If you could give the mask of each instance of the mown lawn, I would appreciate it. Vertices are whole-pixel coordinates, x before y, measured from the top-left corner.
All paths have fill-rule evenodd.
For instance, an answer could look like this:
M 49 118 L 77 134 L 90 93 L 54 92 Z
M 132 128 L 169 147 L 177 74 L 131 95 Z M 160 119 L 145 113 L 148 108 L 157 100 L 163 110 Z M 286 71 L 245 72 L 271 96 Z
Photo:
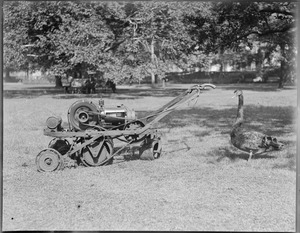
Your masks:
M 50 173 L 37 173 L 35 162 L 36 155 L 47 146 L 51 138 L 42 135 L 46 119 L 51 115 L 61 116 L 63 121 L 67 121 L 67 112 L 70 105 L 78 99 L 87 98 L 97 103 L 99 95 L 65 95 L 61 93 L 21 91 L 14 93 L 5 93 L 3 115 L 3 231 L 20 230 L 185 230 L 208 231 L 295 231 L 296 189 L 296 122 L 297 90 L 292 88 L 280 90 L 262 85 L 221 86 L 201 94 L 197 102 L 191 102 L 164 118 L 157 126 L 163 141 L 163 155 L 160 159 L 153 161 L 134 160 L 123 162 L 118 161 L 109 166 L 92 168 L 81 167 Z M 285 150 L 255 157 L 248 163 L 247 155 L 230 146 L 229 133 L 236 116 L 237 99 L 231 98 L 236 87 L 244 89 L 246 126 L 275 136 L 285 144 Z M 176 88 L 158 89 L 119 89 L 117 95 L 107 92 L 102 94 L 106 106 L 113 107 L 122 103 L 142 116 L 157 109 L 184 91 L 177 84 Z

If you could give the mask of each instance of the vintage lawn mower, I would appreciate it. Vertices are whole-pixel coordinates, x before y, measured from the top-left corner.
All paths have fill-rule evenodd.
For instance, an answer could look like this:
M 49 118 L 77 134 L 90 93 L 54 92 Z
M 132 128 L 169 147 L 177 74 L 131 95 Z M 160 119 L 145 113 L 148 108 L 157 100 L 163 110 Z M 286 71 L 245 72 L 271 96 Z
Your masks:
M 38 171 L 45 172 L 49 172 L 63 169 L 65 167 L 76 167 L 81 165 L 93 167 L 110 164 L 117 158 L 130 159 L 140 159 L 153 160 L 159 158 L 162 152 L 161 142 L 154 125 L 164 117 L 186 102 L 191 101 L 199 97 L 200 93 L 208 87 L 215 88 L 213 84 L 203 84 L 193 86 L 177 97 L 159 109 L 143 118 L 137 118 L 135 112 L 122 105 L 115 108 L 104 108 L 104 101 L 100 99 L 98 105 L 88 100 L 81 100 L 77 101 L 71 105 L 68 111 L 68 123 L 63 124 L 61 118 L 52 116 L 46 120 L 47 128 L 44 129 L 44 135 L 53 137 L 47 148 L 41 151 L 36 158 L 36 164 Z

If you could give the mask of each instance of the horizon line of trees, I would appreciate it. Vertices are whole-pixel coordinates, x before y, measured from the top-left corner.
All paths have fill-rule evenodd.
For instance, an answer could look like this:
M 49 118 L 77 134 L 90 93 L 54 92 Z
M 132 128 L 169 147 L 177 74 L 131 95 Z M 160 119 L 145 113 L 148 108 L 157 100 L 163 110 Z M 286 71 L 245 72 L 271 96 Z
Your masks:
M 78 73 L 85 74 L 89 71 L 104 73 L 105 78 L 117 82 L 128 77 L 138 80 L 142 77 L 150 76 L 153 84 L 157 78 L 164 78 L 171 66 L 175 65 L 184 70 L 192 67 L 207 68 L 212 61 L 220 63 L 222 71 L 225 58 L 230 59 L 240 67 L 255 62 L 258 74 L 262 73 L 266 64 L 270 67 L 278 69 L 280 79 L 279 87 L 283 87 L 284 83 L 295 75 L 296 55 L 296 2 L 211 2 L 131 1 L 127 2 L 77 1 L 4 1 L 3 6 L 3 64 L 5 70 L 36 70 L 49 71 L 58 77 L 65 74 Z

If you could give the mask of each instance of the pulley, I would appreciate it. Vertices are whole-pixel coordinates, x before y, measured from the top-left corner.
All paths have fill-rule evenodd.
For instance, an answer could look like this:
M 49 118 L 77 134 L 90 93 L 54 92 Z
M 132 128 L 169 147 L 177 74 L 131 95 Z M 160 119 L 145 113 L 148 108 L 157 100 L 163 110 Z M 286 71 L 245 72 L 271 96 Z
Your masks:
M 81 100 L 72 104 L 68 112 L 68 116 L 70 127 L 76 131 L 86 130 L 92 126 L 97 124 L 99 120 L 99 118 L 97 114 L 98 110 L 96 106 L 93 103 L 86 100 Z

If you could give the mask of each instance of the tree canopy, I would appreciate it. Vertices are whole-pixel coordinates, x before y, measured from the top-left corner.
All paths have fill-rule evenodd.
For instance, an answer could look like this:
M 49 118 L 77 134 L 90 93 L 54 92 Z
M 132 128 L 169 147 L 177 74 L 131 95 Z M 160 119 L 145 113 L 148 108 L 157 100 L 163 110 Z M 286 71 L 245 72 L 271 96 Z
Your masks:
M 130 76 L 136 78 L 151 75 L 153 83 L 156 77 L 162 78 L 173 64 L 183 69 L 196 65 L 206 67 L 210 64 L 210 56 L 221 56 L 226 51 L 232 50 L 237 52 L 241 55 L 256 46 L 260 48 L 260 55 L 253 59 L 260 61 L 268 60 L 273 64 L 277 62 L 282 73 L 282 84 L 287 77 L 286 71 L 292 72 L 295 62 L 295 15 L 296 3 L 284 2 L 267 3 L 263 2 L 188 2 L 154 1 L 107 2 L 91 1 L 42 1 L 38 2 L 16 1 L 6 1 L 3 6 L 4 18 L 4 67 L 20 70 L 25 69 L 37 69 L 48 70 L 57 75 L 78 71 L 83 75 L 90 70 L 103 72 L 107 78 L 118 81 Z
M 258 72 L 260 72 L 263 61 L 267 61 L 275 67 L 276 63 L 280 71 L 280 87 L 287 80 L 288 76 L 292 74 L 295 70 L 296 45 L 295 44 L 296 22 L 296 12 L 297 4 L 294 2 L 275 2 L 271 3 L 265 2 L 222 2 L 213 4 L 212 11 L 212 17 L 204 18 L 200 16 L 190 19 L 197 27 L 191 34 L 205 46 L 200 49 L 210 52 L 217 52 L 222 55 L 225 50 L 232 50 L 241 54 L 254 47 L 258 48 L 254 58 L 251 53 L 252 59 L 256 60 Z M 244 56 L 244 59 L 248 59 L 250 56 Z

